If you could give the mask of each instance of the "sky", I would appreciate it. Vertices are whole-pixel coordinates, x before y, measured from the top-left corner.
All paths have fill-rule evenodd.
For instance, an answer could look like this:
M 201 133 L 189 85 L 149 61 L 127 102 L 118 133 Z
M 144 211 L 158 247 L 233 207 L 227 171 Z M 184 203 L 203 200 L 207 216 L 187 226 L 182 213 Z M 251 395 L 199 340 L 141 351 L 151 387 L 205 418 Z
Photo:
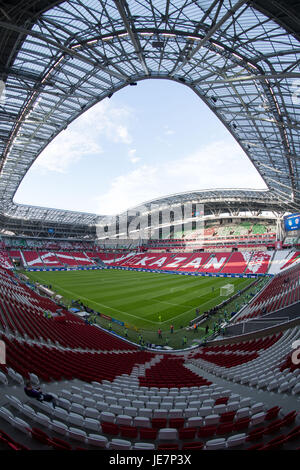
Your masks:
M 167 80 L 144 80 L 133 86 L 129 86 L 115 93 L 111 99 L 107 98 L 83 114 L 56 137 L 39 156 L 24 178 L 13 200 L 18 203 L 95 213 L 101 215 L 113 215 L 158 197 L 181 192 L 217 188 L 232 188 L 265 189 L 265 184 L 246 155 L 225 127 L 213 113 L 189 87 Z

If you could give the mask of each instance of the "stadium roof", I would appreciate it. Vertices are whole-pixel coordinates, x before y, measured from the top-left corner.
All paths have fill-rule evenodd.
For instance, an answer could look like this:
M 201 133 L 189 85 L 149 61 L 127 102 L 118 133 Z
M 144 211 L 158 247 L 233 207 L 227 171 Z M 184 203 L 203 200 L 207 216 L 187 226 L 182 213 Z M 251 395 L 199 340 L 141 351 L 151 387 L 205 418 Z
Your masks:
M 17 217 L 49 218 L 76 223 L 93 223 L 95 215 L 14 204 L 13 197 L 24 176 L 37 157 L 53 138 L 90 107 L 124 87 L 144 79 L 157 78 L 171 79 L 189 86 L 219 118 L 242 147 L 270 189 L 264 196 L 292 211 L 300 208 L 299 162 L 300 148 L 300 72 L 299 68 L 300 36 L 300 1 L 293 0 L 198 0 L 87 0 L 51 1 L 41 0 L 0 2 L 0 77 L 5 82 L 6 95 L 0 109 L 0 205 L 2 213 Z

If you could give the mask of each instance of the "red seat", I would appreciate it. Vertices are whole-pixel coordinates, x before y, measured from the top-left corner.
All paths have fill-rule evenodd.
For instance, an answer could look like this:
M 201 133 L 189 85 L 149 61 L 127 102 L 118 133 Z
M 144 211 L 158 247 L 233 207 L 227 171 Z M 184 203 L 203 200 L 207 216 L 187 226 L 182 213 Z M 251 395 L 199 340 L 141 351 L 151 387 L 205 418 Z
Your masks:
M 136 427 L 130 426 L 120 426 L 120 432 L 122 437 L 135 438 L 137 438 L 138 434 L 138 430 Z
M 282 425 L 284 426 L 288 426 L 293 423 L 294 423 L 297 416 L 297 411 L 292 411 L 286 415 L 282 418 Z
M 152 421 L 152 426 L 154 429 L 158 429 L 165 428 L 167 425 L 167 419 L 161 418 L 153 418 Z
M 140 435 L 140 439 L 146 439 L 155 440 L 157 435 L 157 429 L 149 428 L 140 428 L 139 435 Z
M 247 448 L 246 450 L 252 451 L 253 450 L 259 450 L 263 449 L 264 445 L 260 443 L 261 444 L 257 444 L 250 446 L 252 447 Z
M 200 450 L 202 449 L 204 445 L 203 442 L 199 441 L 197 442 L 192 442 L 183 444 L 182 449 L 183 450 Z
M 249 433 L 247 437 L 246 436 L 246 441 L 253 441 L 258 440 L 262 438 L 264 433 L 265 427 L 261 427 L 249 432 Z
M 31 434 L 32 438 L 36 440 L 41 443 L 46 444 L 48 445 L 49 437 L 46 433 L 38 428 L 32 428 L 31 430 Z
M 179 432 L 179 439 L 181 440 L 190 439 L 194 439 L 196 434 L 197 430 L 196 428 L 181 428 L 183 429 L 179 429 L 178 434 Z
M 216 398 L 215 405 L 215 406 L 221 404 L 227 404 L 227 403 L 229 399 L 229 397 L 221 397 L 217 399 Z
M 267 434 L 272 434 L 278 431 L 282 425 L 282 420 L 279 419 L 268 425 L 265 429 L 264 434 L 269 435 Z
M 212 426 L 205 426 L 201 428 L 198 429 L 198 436 L 201 437 L 211 437 L 215 435 L 217 428 L 217 426 L 210 425 Z
M 294 441 L 292 440 L 299 438 L 300 440 L 300 425 L 293 428 L 287 435 L 286 433 L 286 438 L 287 442 L 290 441 Z
M 269 420 L 273 419 L 277 417 L 280 410 L 280 407 L 278 406 L 277 406 L 270 408 L 266 413 L 265 419 L 268 420 Z
M 264 446 L 262 450 L 271 450 L 278 449 L 282 447 L 286 441 L 286 439 L 284 435 L 280 435 L 270 441 Z
M 233 431 L 234 427 L 233 423 L 223 423 L 219 425 L 216 431 L 216 435 L 222 435 L 230 433 Z
M 119 428 L 116 424 L 112 423 L 102 422 L 101 423 L 102 432 L 105 434 L 114 435 L 118 435 L 119 433 Z
M 221 414 L 220 417 L 220 423 L 231 422 L 232 422 L 236 413 L 236 411 L 229 411 L 231 412 L 226 412 Z
M 183 428 L 185 420 L 183 419 L 185 418 L 170 418 L 169 422 L 169 426 L 170 428 L 174 428 L 178 429 Z
M 55 437 L 51 437 L 48 442 L 54 449 L 61 450 L 72 450 L 72 446 L 67 442 L 61 439 Z
M 159 444 L 157 448 L 159 450 L 177 450 L 179 449 L 179 445 L 177 444 Z
M 235 422 L 234 421 L 233 428 L 234 430 L 239 431 L 237 430 L 242 430 L 248 428 L 250 422 L 250 418 L 246 417 L 248 418 L 242 418 Z

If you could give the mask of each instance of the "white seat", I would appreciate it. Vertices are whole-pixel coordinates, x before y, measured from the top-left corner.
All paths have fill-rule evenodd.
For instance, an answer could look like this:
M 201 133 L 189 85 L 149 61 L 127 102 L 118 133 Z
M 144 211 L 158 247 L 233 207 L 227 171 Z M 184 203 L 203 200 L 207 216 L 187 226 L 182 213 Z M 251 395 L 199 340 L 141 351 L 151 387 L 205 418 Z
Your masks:
M 250 426 L 256 425 L 261 423 L 264 422 L 265 418 L 265 412 L 261 412 L 252 416 L 250 422 Z
M 128 415 L 132 417 L 136 417 L 138 413 L 138 412 L 137 408 L 133 407 L 124 407 L 124 414 Z
M 147 406 L 147 408 L 149 408 L 153 410 L 155 410 L 157 407 L 157 403 L 155 402 L 150 401 L 146 404 Z M 164 406 L 166 404 L 162 403 L 161 406 L 162 406 L 166 409 L 167 409 L 167 406 Z M 170 403 L 169 406 L 172 407 L 174 406 Z
M 133 425 L 136 427 L 140 427 L 149 428 L 151 427 L 150 419 L 148 417 L 144 417 L 138 416 L 139 417 L 135 417 L 133 421 Z
M 56 420 L 52 420 L 51 425 L 51 429 L 59 434 L 66 436 L 68 432 L 68 426 L 64 423 L 60 422 Z
M 219 439 L 214 439 L 206 442 L 205 449 L 210 450 L 220 449 L 224 449 L 226 446 L 226 439 L 224 438 L 217 438 Z
M 173 428 L 163 428 L 159 430 L 158 435 L 158 439 L 161 440 L 177 440 L 178 438 L 178 433 L 177 429 Z
M 97 401 L 96 406 L 95 404 L 95 408 L 99 410 L 100 411 L 104 411 L 108 410 L 109 406 L 108 404 L 103 401 Z
M 34 420 L 40 424 L 47 427 L 49 426 L 51 422 L 50 417 L 40 412 L 36 412 Z
M 129 441 L 124 440 L 120 439 L 112 439 L 108 447 L 109 449 L 122 450 L 130 450 L 131 448 L 131 442 Z
M 87 436 L 86 432 L 80 429 L 72 427 L 70 427 L 69 430 L 69 438 L 82 442 L 86 442 Z
M 108 411 L 116 415 L 123 414 L 123 407 L 120 405 L 110 405 L 107 411 Z
M 177 403 L 169 408 L 167 409 L 171 410 L 169 409 L 174 409 L 174 405 L 176 408 L 176 409 L 181 410 L 183 414 L 183 410 L 187 408 L 186 407 L 189 405 L 187 403 L 179 402 L 177 402 Z
M 183 415 L 182 410 L 176 409 L 171 409 L 168 414 L 169 418 L 181 418 Z
M 167 418 L 168 414 L 168 411 L 164 409 L 156 409 L 154 410 L 153 411 L 153 418 Z
M 29 406 L 25 404 L 23 406 L 23 412 L 28 418 L 29 416 L 29 418 L 34 420 L 35 418 L 35 414 L 36 414 L 34 410 L 34 409 Z
M 141 408 L 143 409 L 139 409 L 139 415 L 140 417 L 144 417 L 151 418 L 153 413 L 152 409 L 146 408 Z
M 116 404 L 118 403 L 118 399 L 116 397 L 112 396 L 106 396 L 106 399 L 105 400 L 107 404 Z
M 133 400 L 132 402 L 132 406 L 139 409 L 140 408 L 144 408 L 144 402 L 139 400 Z
M 118 415 L 116 418 L 116 424 L 120 425 L 131 426 L 132 426 L 132 422 L 133 420 L 131 416 L 127 415 Z
M 218 424 L 220 419 L 220 416 L 217 414 L 213 414 L 205 417 L 205 426 Z
M 68 419 L 69 413 L 65 409 L 58 407 L 56 407 L 53 412 L 53 416 L 56 418 L 58 418 L 64 421 Z
M 151 443 L 146 443 L 138 442 L 133 445 L 132 449 L 139 450 L 155 450 L 155 445 Z
M 100 423 L 96 419 L 90 418 L 85 418 L 83 423 L 83 427 L 86 429 L 96 431 L 100 431 Z
M 240 406 L 240 402 L 238 401 L 233 401 L 229 403 L 228 402 L 226 409 L 227 412 L 234 411 L 238 410 Z M 214 410 L 216 408 L 215 406 Z
M 1 407 L 0 410 L 0 414 L 1 418 L 5 419 L 6 421 L 10 422 L 10 418 L 13 418 L 14 416 L 12 412 L 4 407 Z
M 218 404 L 213 407 L 213 413 L 216 414 L 220 415 L 221 414 L 226 412 L 227 406 L 224 404 Z
M 98 410 L 95 408 L 94 408 L 89 407 L 85 408 L 85 417 L 94 418 L 94 419 L 98 419 L 100 414 L 99 410 Z
M 115 415 L 109 412 L 104 412 L 106 411 L 102 412 L 101 411 L 100 417 L 100 421 L 109 422 L 114 423 L 115 419 Z
M 69 400 L 71 400 L 72 397 L 72 393 L 68 390 L 63 389 L 62 391 L 61 389 L 60 396 Z
M 0 382 L 5 385 L 8 385 L 8 380 L 6 376 L 3 372 L 0 371 Z
M 106 437 L 96 434 L 89 434 L 87 438 L 87 442 L 88 444 L 103 448 L 106 448 L 108 443 L 108 439 Z
M 290 386 L 289 382 L 286 381 L 282 383 L 278 389 L 278 392 L 281 393 L 282 393 L 289 390 L 291 386 Z
M 15 418 L 10 418 L 10 423 L 17 429 L 26 434 L 29 434 L 30 432 L 31 426 L 25 421 L 17 417 L 13 417 Z
M 125 398 L 120 398 L 118 401 L 119 405 L 121 405 L 123 407 L 131 406 L 131 401 Z
M 296 395 L 300 393 L 300 382 L 298 383 L 293 387 L 292 392 L 293 395 Z
M 21 385 L 24 385 L 24 380 L 22 376 L 20 375 L 22 374 L 16 373 L 15 373 L 13 377 L 12 376 L 13 380 L 14 380 Z
M 207 406 L 213 407 L 212 406 L 214 405 L 215 401 L 214 399 L 207 399 L 203 400 L 202 406 L 206 407 Z
M 250 397 L 245 397 L 240 400 L 240 407 L 247 407 L 251 406 L 252 400 Z
M 236 418 L 237 420 L 242 418 L 249 417 L 250 413 L 250 409 L 249 407 L 245 407 L 243 408 L 239 408 L 241 409 L 237 410 L 236 414 Z
M 54 410 L 53 406 L 50 403 L 46 402 L 39 402 L 38 400 L 34 400 L 34 404 L 40 408 L 42 410 L 49 414 L 52 414 Z
M 198 410 L 197 408 L 186 408 L 184 411 L 184 417 L 187 418 L 195 416 L 197 416 Z
M 65 409 L 69 411 L 71 406 L 71 402 L 68 399 L 60 397 L 58 401 L 58 403 L 60 407 Z
M 39 385 L 40 383 L 39 379 L 37 375 L 33 373 L 31 373 L 29 374 L 30 378 L 30 382 L 35 385 Z
M 195 416 L 193 417 L 189 417 L 187 421 L 187 427 L 198 427 L 202 425 L 204 421 L 203 417 Z
M 83 401 L 83 405 L 86 407 L 91 407 L 93 408 L 95 406 L 96 402 L 95 400 L 89 397 L 85 397 Z
M 72 402 L 75 403 L 81 404 L 83 403 L 83 399 L 84 399 L 82 395 L 77 394 L 73 394 L 72 397 Z
M 68 420 L 69 424 L 73 424 L 77 426 L 83 426 L 84 419 L 83 416 L 80 415 L 75 413 L 70 412 L 68 416 Z
M 82 405 L 78 403 L 72 403 L 70 408 L 69 411 L 70 412 L 76 413 L 81 415 L 84 416 L 85 412 L 85 407 Z
M 162 397 L 158 396 L 155 396 L 151 398 L 152 403 L 153 402 L 160 403 L 162 401 Z
M 212 407 L 202 407 L 200 408 L 199 409 L 199 416 L 204 417 L 211 414 L 212 412 Z
M 16 397 L 11 395 L 5 395 L 5 396 L 13 407 L 19 410 L 20 410 L 23 405 L 21 401 Z
M 234 436 L 229 437 L 227 440 L 227 447 L 232 447 L 241 445 L 245 442 L 246 436 L 245 432 Z

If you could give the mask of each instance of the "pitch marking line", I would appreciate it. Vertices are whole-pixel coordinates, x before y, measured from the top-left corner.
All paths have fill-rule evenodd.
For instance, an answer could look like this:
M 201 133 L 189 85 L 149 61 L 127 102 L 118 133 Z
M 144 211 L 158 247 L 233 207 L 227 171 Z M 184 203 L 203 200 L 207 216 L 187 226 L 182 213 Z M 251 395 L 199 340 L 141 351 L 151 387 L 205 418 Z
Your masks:
M 135 318 L 139 320 L 144 320 L 148 322 L 153 324 L 157 324 L 157 322 L 152 321 L 145 318 L 146 317 L 141 317 L 131 314 L 127 312 L 122 311 L 113 307 L 108 306 L 105 304 L 100 303 L 92 300 L 84 296 L 80 295 L 80 298 L 84 299 L 95 304 L 106 308 L 110 310 L 113 310 L 118 312 Z M 52 284 L 61 290 L 70 294 L 73 296 L 74 296 L 74 292 L 62 288 L 53 283 Z

